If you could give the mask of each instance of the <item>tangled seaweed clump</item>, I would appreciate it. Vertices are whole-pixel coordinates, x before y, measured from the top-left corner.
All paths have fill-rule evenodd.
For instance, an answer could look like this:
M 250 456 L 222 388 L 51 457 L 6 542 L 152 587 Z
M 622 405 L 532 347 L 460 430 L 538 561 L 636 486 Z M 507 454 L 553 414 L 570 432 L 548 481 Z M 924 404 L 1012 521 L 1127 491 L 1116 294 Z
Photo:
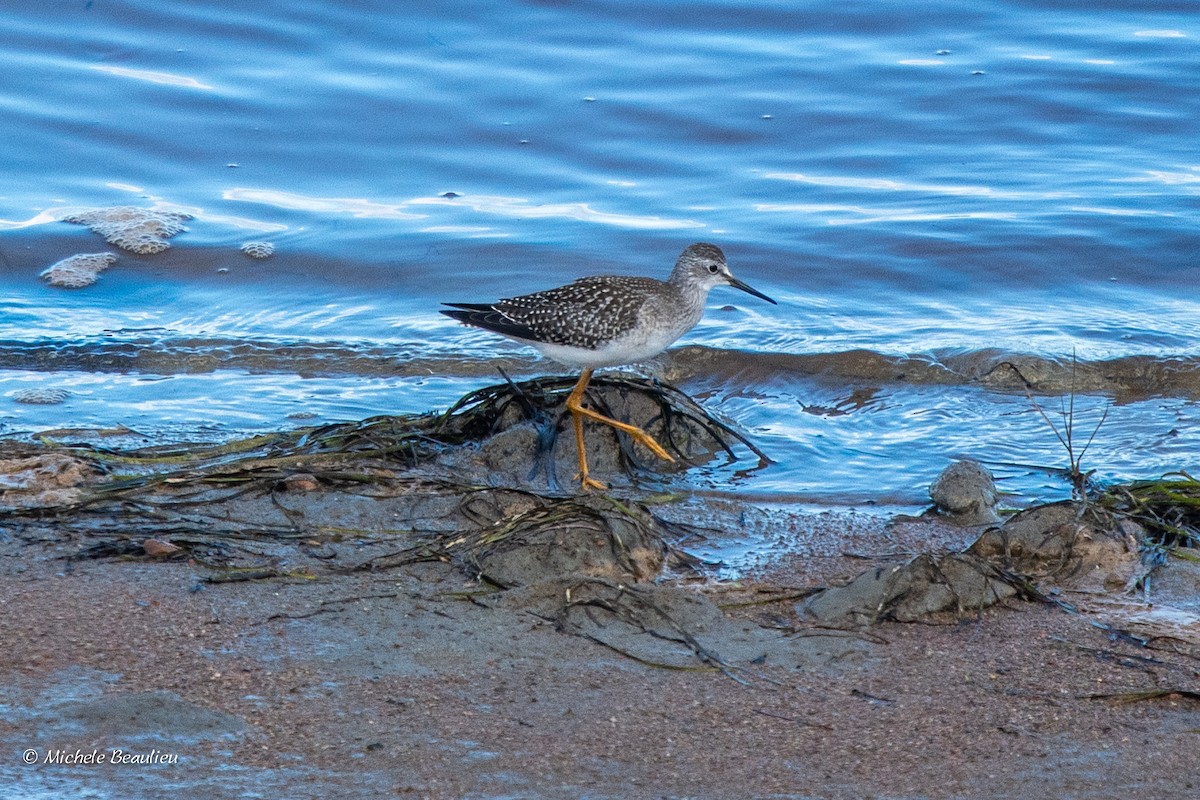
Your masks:
M 175 445 L 120 449 L 89 445 L 47 445 L 88 467 L 91 479 L 72 487 L 71 501 L 12 523 L 96 541 L 87 554 L 145 555 L 144 540 L 167 541 L 198 562 L 220 569 L 258 567 L 272 574 L 299 558 L 291 548 L 298 539 L 319 544 L 352 539 L 359 564 L 374 569 L 429 559 L 456 563 L 469 573 L 498 585 L 525 584 L 541 570 L 590 574 L 607 579 L 650 581 L 665 562 L 663 538 L 670 528 L 637 504 L 608 498 L 555 497 L 553 479 L 531 487 L 530 472 L 554 474 L 560 461 L 573 461 L 573 437 L 555 435 L 564 425 L 561 402 L 573 383 L 569 378 L 500 384 L 471 394 L 446 413 L 406 417 L 385 416 L 264 435 L 218 445 Z M 667 442 L 683 457 L 731 450 L 740 437 L 677 391 L 645 380 L 607 377 L 598 383 L 593 401 L 611 407 L 628 400 L 638 422 L 657 414 Z M 606 428 L 597 432 L 598 450 L 633 483 L 643 468 L 631 447 Z M 494 469 L 495 439 L 523 430 L 524 452 L 512 446 L 505 475 Z
M 1168 553 L 1186 559 L 1200 561 L 1200 556 L 1186 551 L 1200 549 L 1200 482 L 1185 472 L 1169 474 L 1159 479 L 1138 481 L 1107 487 L 1098 500 L 1101 505 L 1138 524 L 1145 531 L 1143 546 L 1164 558 Z
M 607 480 L 615 476 L 635 482 L 652 470 L 663 470 L 705 464 L 724 454 L 726 467 L 740 461 L 735 447 L 745 447 L 758 461 L 751 470 L 765 467 L 771 460 L 744 435 L 712 415 L 683 392 L 661 382 L 626 376 L 595 376 L 586 392 L 589 405 L 606 416 L 634 421 L 651 434 L 679 461 L 678 465 L 666 466 L 658 459 L 648 457 L 641 445 L 605 426 L 584 425 L 587 451 L 594 470 Z M 559 490 L 558 472 L 575 472 L 574 442 L 570 436 L 559 436 L 564 420 L 564 402 L 576 379 L 554 377 L 485 387 L 462 398 L 446 415 L 447 428 L 482 444 L 470 459 L 474 467 L 482 466 L 488 474 L 527 485 L 542 474 L 549 489 Z
M 7 529 L 27 540 L 78 542 L 73 558 L 188 559 L 212 582 L 329 576 L 406 567 L 450 571 L 479 583 L 468 591 L 474 603 L 516 604 L 568 631 L 657 666 L 693 663 L 730 673 L 731 635 L 720 612 L 683 581 L 694 579 L 713 592 L 704 563 L 680 549 L 718 531 L 656 505 L 634 490 L 644 477 L 662 486 L 662 465 L 606 426 L 592 428 L 588 445 L 625 486 L 602 496 L 561 491 L 554 473 L 574 467 L 574 441 L 561 402 L 574 380 L 550 378 L 491 386 L 468 395 L 445 413 L 406 417 L 384 416 L 282 432 L 216 445 L 176 445 L 123 449 L 49 441 L 16 449 L 0 467 L 0 500 Z M 1095 500 L 1034 506 L 949 551 L 890 554 L 846 584 L 767 592 L 768 623 L 745 634 L 753 659 L 784 641 L 778 630 L 852 629 L 887 621 L 954 621 L 1010 599 L 1035 600 L 1077 611 L 1064 597 L 1109 597 L 1145 586 L 1160 563 L 1146 560 L 1147 546 L 1195 547 L 1200 519 L 1200 483 L 1188 478 L 1131 484 Z M 733 464 L 736 447 L 766 458 L 744 438 L 677 390 L 648 380 L 605 376 L 589 390 L 588 402 L 605 413 L 641 424 L 688 464 L 725 453 Z M 947 524 L 941 517 L 916 519 L 913 524 Z M 720 629 L 721 657 L 708 644 Z M 1141 630 L 1132 622 L 1107 622 L 1123 630 Z M 670 640 L 670 654 L 655 648 Z M 677 585 L 662 579 L 686 575 Z
M 138 254 L 153 254 L 161 252 L 171 247 L 166 240 L 185 230 L 184 222 L 193 219 L 191 215 L 180 212 L 148 209 L 126 206 L 98 209 L 91 209 L 63 217 L 64 222 L 84 225 L 104 237 L 107 242 L 130 252 Z
M 116 262 L 116 256 L 110 253 L 94 253 L 92 254 L 79 254 L 63 259 L 44 270 L 40 276 L 54 286 L 65 288 L 81 288 L 94 284 L 100 273 Z
M 557 435 L 564 426 L 562 400 L 574 382 L 567 377 L 495 385 L 470 394 L 444 413 L 404 417 L 384 416 L 263 435 L 216 445 L 183 443 L 121 450 L 80 444 L 58 449 L 124 475 L 121 479 L 95 486 L 93 498 L 96 502 L 119 500 L 170 487 L 172 491 L 217 486 L 236 486 L 241 496 L 253 491 L 265 494 L 289 487 L 378 486 L 405 480 L 443 480 L 467 493 L 478 488 L 511 486 L 512 491 L 529 492 L 531 471 L 556 472 L 556 461 L 572 462 L 574 454 L 556 443 L 574 444 L 570 437 Z M 725 451 L 731 464 L 737 460 L 734 444 L 743 444 L 762 461 L 766 458 L 745 437 L 709 415 L 679 390 L 639 378 L 607 377 L 597 380 L 591 400 L 610 412 L 631 414 L 662 433 L 664 442 L 679 456 L 695 460 Z M 497 454 L 486 450 L 495 439 L 518 428 L 524 429 L 529 447 L 512 455 L 510 470 L 519 477 L 509 485 L 487 459 Z M 602 428 L 597 437 L 607 436 L 608 458 L 633 481 L 642 467 L 629 442 L 620 441 L 610 429 Z

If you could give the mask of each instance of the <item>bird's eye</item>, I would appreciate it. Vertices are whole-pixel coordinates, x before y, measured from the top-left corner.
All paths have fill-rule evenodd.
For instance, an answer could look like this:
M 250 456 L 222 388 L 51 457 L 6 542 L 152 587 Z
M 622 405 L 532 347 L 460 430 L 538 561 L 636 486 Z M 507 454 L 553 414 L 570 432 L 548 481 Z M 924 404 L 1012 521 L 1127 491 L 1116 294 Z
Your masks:
M 717 274 L 721 268 L 716 264 L 708 264 L 708 271 L 712 274 Z

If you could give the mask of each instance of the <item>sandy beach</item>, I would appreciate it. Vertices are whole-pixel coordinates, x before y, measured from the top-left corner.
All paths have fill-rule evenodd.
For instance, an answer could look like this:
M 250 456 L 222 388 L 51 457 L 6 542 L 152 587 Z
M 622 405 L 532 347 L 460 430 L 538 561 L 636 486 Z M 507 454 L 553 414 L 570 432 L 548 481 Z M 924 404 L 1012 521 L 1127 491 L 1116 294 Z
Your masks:
M 1019 602 L 945 625 L 887 623 L 846 637 L 800 628 L 796 664 L 739 663 L 739 681 L 712 669 L 670 670 L 638 663 L 596 643 L 558 631 L 536 615 L 488 598 L 465 599 L 478 586 L 444 564 L 355 578 L 237 583 L 195 590 L 199 570 L 185 563 L 87 562 L 65 571 L 59 546 L 14 546 L 5 546 L 3 642 L 5 783 L 69 797 L 89 786 L 105 797 L 152 797 L 171 785 L 191 796 L 226 796 L 251 785 L 268 796 L 315 797 L 966 797 L 1187 798 L 1197 791 L 1194 745 L 1200 726 L 1200 700 L 1176 696 L 1122 703 L 1098 696 L 1197 685 L 1196 658 L 1135 646 L 1054 607 Z M 16 762 L 24 749 L 177 754 L 178 764 L 57 766 Z M 774 580 L 804 580 L 793 572 Z
M 1072 526 L 1072 562 L 1036 576 L 1041 602 L 1003 592 L 991 581 L 977 608 L 962 608 L 970 582 L 948 577 L 951 566 L 989 563 L 980 532 L 929 519 L 895 520 L 827 510 L 777 513 L 766 522 L 781 532 L 805 530 L 791 548 L 733 582 L 686 558 L 686 539 L 637 539 L 642 521 L 678 535 L 669 510 L 684 502 L 684 518 L 734 519 L 737 502 L 690 498 L 646 507 L 633 488 L 605 497 L 531 500 L 513 488 L 465 500 L 430 488 L 442 469 L 496 471 L 489 459 L 512 458 L 537 432 L 517 420 L 481 443 L 442 449 L 415 485 L 412 468 L 354 467 L 377 478 L 366 493 L 327 461 L 248 458 L 119 489 L 117 507 L 58 496 L 59 509 L 10 514 L 0 584 L 5 761 L 0 777 L 17 795 L 97 797 L 232 796 L 252 787 L 264 797 L 379 797 L 1187 798 L 1200 787 L 1194 754 L 1200 731 L 1200 663 L 1194 622 L 1160 614 L 1200 594 L 1200 572 L 1177 560 L 1155 573 L 1153 606 L 1118 587 L 1139 564 L 1118 532 L 1109 536 L 1070 504 L 1053 507 L 1045 542 Z M 886 575 L 907 575 L 932 563 L 947 576 L 881 601 L 879 619 L 867 625 L 831 623 L 830 604 L 860 604 Z M 416 550 L 400 507 L 446 523 Z M 291 535 L 271 534 L 270 514 L 286 512 Z M 602 434 L 595 434 L 596 465 L 611 471 Z M 1003 541 L 1014 560 L 1021 540 L 1015 532 Z M 956 610 L 946 611 L 945 589 L 958 594 Z M 94 476 L 66 492 L 113 480 Z M 372 536 L 348 535 L 349 518 Z M 1025 514 L 991 530 L 1014 531 Z M 569 465 L 574 453 L 562 446 L 554 455 Z M 228 488 L 253 473 L 259 484 Z

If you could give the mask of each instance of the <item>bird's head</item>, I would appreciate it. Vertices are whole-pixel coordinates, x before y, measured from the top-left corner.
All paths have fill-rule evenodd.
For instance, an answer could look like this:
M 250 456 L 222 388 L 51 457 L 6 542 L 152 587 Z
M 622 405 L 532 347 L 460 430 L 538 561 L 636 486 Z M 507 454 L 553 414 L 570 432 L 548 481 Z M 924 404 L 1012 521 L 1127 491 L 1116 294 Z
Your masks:
M 733 276 L 719 247 L 706 243 L 695 243 L 686 248 L 680 256 L 672 274 L 672 281 L 681 280 L 700 288 L 705 292 L 718 286 L 729 285 L 776 305 L 774 300 Z

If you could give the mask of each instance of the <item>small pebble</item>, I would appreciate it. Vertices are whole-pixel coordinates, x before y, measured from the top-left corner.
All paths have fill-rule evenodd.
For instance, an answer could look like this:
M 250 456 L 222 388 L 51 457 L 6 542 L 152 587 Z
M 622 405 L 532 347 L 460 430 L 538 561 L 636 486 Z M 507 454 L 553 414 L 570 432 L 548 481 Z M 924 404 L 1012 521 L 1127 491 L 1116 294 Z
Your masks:
M 319 482 L 313 475 L 305 473 L 299 473 L 290 475 L 283 479 L 283 486 L 290 491 L 309 492 L 318 490 L 320 486 Z
M 151 538 L 144 540 L 142 544 L 144 552 L 149 556 L 160 558 L 169 557 L 182 552 L 182 548 L 168 541 Z

